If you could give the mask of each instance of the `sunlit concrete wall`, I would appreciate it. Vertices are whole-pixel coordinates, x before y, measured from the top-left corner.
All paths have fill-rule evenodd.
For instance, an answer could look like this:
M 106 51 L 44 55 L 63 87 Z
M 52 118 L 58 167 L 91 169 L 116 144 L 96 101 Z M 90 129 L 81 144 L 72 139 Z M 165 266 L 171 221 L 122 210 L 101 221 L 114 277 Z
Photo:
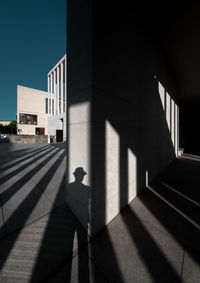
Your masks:
M 68 183 L 66 201 L 76 215 L 92 236 L 96 233 L 119 213 L 121 209 L 137 196 L 176 156 L 178 144 L 178 110 L 175 87 L 157 40 L 156 34 L 151 35 L 149 26 L 151 21 L 146 28 L 143 11 L 138 7 L 117 6 L 117 2 L 113 7 L 100 1 L 76 1 L 68 0 L 68 91 L 68 133 L 69 137 L 68 152 Z M 74 174 L 76 167 L 82 167 L 87 173 L 84 177 L 82 183 L 74 182 Z M 83 197 L 84 191 L 87 197 Z
M 61 113 L 63 114 L 58 114 L 54 116 L 49 116 L 48 119 L 48 136 L 55 136 L 56 134 L 56 130 L 63 130 L 63 139 L 65 142 L 66 138 L 66 113 Z
M 45 135 L 47 135 L 48 125 L 48 114 L 45 113 L 46 105 L 46 98 L 48 98 L 48 94 L 47 92 L 31 88 L 17 85 L 17 128 L 21 130 L 20 134 L 29 135 L 35 135 L 35 128 L 45 128 Z M 37 115 L 37 125 L 24 125 L 20 124 L 20 119 L 19 115 L 20 113 Z
M 0 125 L 6 126 L 10 124 L 12 121 L 13 120 L 6 121 L 8 120 L 0 120 Z

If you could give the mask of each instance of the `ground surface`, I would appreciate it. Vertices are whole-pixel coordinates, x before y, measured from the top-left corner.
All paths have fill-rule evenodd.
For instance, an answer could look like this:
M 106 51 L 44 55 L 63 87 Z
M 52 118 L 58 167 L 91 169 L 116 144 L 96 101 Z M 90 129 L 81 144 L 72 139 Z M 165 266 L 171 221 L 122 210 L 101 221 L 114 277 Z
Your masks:
M 66 153 L 63 145 L 26 145 L 0 144 L 0 237 L 0 282 L 29 282 L 33 283 L 38 282 L 60 283 L 65 282 L 102 282 L 126 283 L 143 282 L 180 282 L 193 283 L 200 282 L 200 259 L 199 206 L 199 172 L 200 160 L 189 156 L 177 160 L 148 188 L 139 196 L 98 235 L 89 242 L 84 230 L 65 203 L 66 174 Z M 166 185 L 173 188 L 181 194 L 170 190 Z M 196 200 L 196 204 L 190 200 Z M 182 197 L 187 195 L 188 199 Z

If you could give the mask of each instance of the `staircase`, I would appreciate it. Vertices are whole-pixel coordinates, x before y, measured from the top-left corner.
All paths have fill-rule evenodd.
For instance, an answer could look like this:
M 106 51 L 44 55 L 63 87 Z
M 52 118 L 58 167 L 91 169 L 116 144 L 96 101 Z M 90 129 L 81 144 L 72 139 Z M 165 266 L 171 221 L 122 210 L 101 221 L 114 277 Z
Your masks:
M 173 163 L 155 180 L 149 185 L 146 187 L 152 192 L 161 199 L 176 212 L 180 215 L 180 219 L 182 230 L 182 241 L 188 246 L 199 251 L 199 241 L 196 236 L 195 240 L 193 235 L 200 235 L 200 180 L 199 176 L 200 170 L 200 159 L 194 156 L 184 155 L 171 162 Z M 193 231 L 197 231 L 194 234 Z
M 155 180 L 149 187 L 149 189 L 159 197 L 180 214 L 192 224 L 199 229 L 200 229 L 200 204 L 194 200 L 188 197 L 172 187 L 165 183 L 160 180 Z

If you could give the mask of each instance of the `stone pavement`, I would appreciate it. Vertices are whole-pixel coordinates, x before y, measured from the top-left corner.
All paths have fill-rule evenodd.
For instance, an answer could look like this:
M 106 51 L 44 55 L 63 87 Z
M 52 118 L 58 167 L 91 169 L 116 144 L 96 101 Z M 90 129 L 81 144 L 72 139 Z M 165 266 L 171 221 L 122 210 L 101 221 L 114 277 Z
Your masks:
M 82 227 L 64 202 L 65 196 L 66 153 L 63 144 L 53 145 L 30 145 L 0 144 L 0 151 L 0 237 L 0 282 L 32 282 L 47 282 L 51 283 L 74 282 L 117 282 L 121 283 L 144 282 L 178 282 L 193 283 L 200 282 L 200 233 L 198 227 L 198 218 L 192 211 L 191 200 L 198 200 L 197 191 L 199 187 L 198 175 L 200 162 L 197 157 L 194 161 L 188 156 L 177 160 L 152 184 L 127 207 L 105 228 L 93 239 L 88 239 L 86 234 Z M 176 193 L 172 196 L 167 191 L 166 185 L 174 188 L 189 198 L 183 200 L 181 195 Z M 184 210 L 186 200 L 190 203 L 190 210 Z M 194 202 L 194 211 L 197 209 Z M 159 181 L 165 184 L 160 185 Z

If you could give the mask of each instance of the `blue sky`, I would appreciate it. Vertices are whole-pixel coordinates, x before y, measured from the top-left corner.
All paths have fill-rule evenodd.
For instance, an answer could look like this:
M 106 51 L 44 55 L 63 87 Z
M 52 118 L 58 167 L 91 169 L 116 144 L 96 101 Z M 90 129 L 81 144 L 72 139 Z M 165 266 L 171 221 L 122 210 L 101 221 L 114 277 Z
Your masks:
M 17 85 L 21 85 L 43 90 L 47 90 L 47 73 L 54 65 L 66 52 L 66 0 L 1 0 L 0 3 L 0 120 L 15 120 L 17 108 Z

